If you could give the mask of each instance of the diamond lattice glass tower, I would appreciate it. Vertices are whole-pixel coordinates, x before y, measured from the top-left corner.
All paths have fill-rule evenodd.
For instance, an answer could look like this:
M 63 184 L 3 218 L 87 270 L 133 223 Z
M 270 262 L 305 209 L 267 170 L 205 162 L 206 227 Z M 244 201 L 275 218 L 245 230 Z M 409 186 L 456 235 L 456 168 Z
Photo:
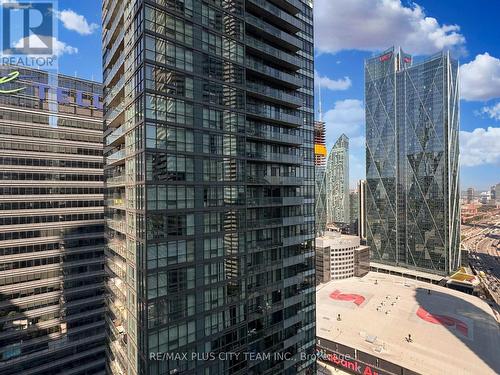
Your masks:
M 412 57 L 397 49 L 392 49 L 365 61 L 365 91 L 366 109 L 367 237 L 373 261 L 423 270 L 440 274 L 448 274 L 459 266 L 459 226 L 458 153 L 459 113 L 458 62 L 450 58 L 449 53 L 439 53 L 417 64 L 412 64 Z
M 343 133 L 337 140 L 329 153 L 326 165 L 325 181 L 326 201 L 326 215 L 328 224 L 336 224 L 349 225 L 349 138 Z

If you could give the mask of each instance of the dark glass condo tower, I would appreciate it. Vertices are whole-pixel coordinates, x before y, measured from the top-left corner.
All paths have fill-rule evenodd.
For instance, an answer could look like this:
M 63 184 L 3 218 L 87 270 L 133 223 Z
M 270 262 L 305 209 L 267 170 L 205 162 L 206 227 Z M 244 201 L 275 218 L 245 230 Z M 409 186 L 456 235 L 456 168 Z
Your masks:
M 299 356 L 314 351 L 315 328 L 314 249 L 313 50 L 312 2 L 299 0 L 194 0 L 114 1 L 103 1 L 103 52 L 105 123 L 106 236 L 108 241 L 106 263 L 109 313 L 108 318 L 108 369 L 115 374 L 311 374 L 315 360 Z M 194 360 L 157 359 L 156 352 L 198 354 Z M 271 355 L 270 359 L 250 357 L 250 353 Z M 203 360 L 204 353 L 214 353 L 216 360 Z M 228 359 L 218 359 L 219 352 Z
M 371 261 L 421 270 L 444 275 L 453 272 L 460 265 L 459 204 L 459 171 L 458 167 L 459 151 L 459 97 L 458 62 L 450 58 L 449 53 L 440 53 L 416 64 L 412 64 L 412 57 L 397 49 L 392 49 L 365 61 L 366 138 L 367 142 L 366 155 L 367 191 L 366 196 L 367 238 L 371 251 Z

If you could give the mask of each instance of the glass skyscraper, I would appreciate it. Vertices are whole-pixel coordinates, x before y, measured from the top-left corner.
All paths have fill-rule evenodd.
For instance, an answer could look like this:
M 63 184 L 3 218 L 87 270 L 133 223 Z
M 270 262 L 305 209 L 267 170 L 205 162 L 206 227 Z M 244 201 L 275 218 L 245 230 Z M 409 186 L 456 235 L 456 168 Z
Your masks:
M 316 191 L 315 196 L 315 210 L 316 230 L 316 234 L 322 233 L 326 228 L 327 219 L 326 186 L 325 172 L 326 170 L 326 159 L 327 153 L 325 136 L 326 138 L 325 122 L 320 120 L 321 121 L 315 121 L 314 142 L 315 154 L 315 187 Z
M 342 224 L 349 225 L 349 146 L 349 138 L 343 133 L 337 140 L 331 150 L 327 158 L 325 179 L 327 224 Z
M 312 0 L 200 0 L 104 1 L 103 8 L 106 211 L 108 313 L 108 370 L 115 374 L 312 374 L 315 359 L 300 357 L 299 353 L 313 353 L 315 339 L 314 206 L 313 41 Z M 192 360 L 156 358 L 150 355 L 158 352 L 200 355 Z M 204 353 L 241 353 L 223 360 L 203 360 Z M 273 353 L 273 359 L 250 357 L 243 353 Z
M 61 75 L 55 76 L 39 70 L 3 65 L 0 69 L 2 80 L 0 99 L 0 371 L 1 375 L 18 374 L 28 375 L 57 374 L 105 374 L 104 291 L 104 254 L 102 110 L 102 88 L 98 83 Z M 6 82 L 5 77 L 13 78 Z
M 372 259 L 377 262 L 417 269 L 444 275 L 452 272 L 460 265 L 459 238 L 459 172 L 458 168 L 459 142 L 459 96 L 458 63 L 450 57 L 449 53 L 439 53 L 414 65 L 411 56 L 398 49 L 393 48 L 365 61 L 366 139 L 366 155 L 367 192 L 366 197 L 367 237 Z

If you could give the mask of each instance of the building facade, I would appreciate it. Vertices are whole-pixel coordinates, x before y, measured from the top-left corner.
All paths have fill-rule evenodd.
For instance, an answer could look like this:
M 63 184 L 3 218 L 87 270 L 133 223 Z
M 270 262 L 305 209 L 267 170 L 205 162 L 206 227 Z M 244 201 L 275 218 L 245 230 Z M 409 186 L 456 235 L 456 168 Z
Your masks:
M 473 189 L 472 187 L 467 189 L 467 203 L 469 204 L 473 202 L 474 202 L 476 197 L 474 187 Z
M 2 92 L 0 96 L 0 374 L 55 374 L 105 374 L 104 293 L 104 248 L 102 130 L 102 91 L 101 84 L 65 76 L 50 76 L 45 72 L 11 66 L 1 66 L 0 77 L 11 77 L 7 82 L 2 78 Z
M 325 283 L 334 280 L 338 280 L 356 276 L 361 277 L 367 274 L 370 270 L 369 259 L 370 261 L 369 247 L 361 245 L 359 236 L 344 235 L 335 230 L 327 229 L 322 236 L 316 238 L 316 284 Z
M 361 240 L 364 245 L 366 242 L 366 180 L 359 180 L 357 185 L 358 197 L 358 234 Z
M 353 190 L 355 191 L 350 191 L 349 196 L 349 216 L 350 220 L 349 233 L 351 235 L 359 235 L 359 194 L 358 190 Z
M 315 196 L 315 210 L 316 232 L 318 234 L 322 233 L 326 228 L 327 219 L 326 184 L 325 174 L 326 168 L 326 158 L 327 154 L 326 145 L 326 137 L 325 122 L 321 121 L 315 121 L 314 138 L 315 162 L 315 187 L 316 191 Z
M 105 152 L 107 264 L 110 313 L 108 317 L 108 369 L 115 374 L 305 374 L 314 372 L 314 359 L 301 360 L 298 352 L 313 353 L 315 332 L 314 245 L 314 204 L 313 41 L 312 2 L 300 0 L 246 0 L 204 1 L 200 0 L 116 1 L 105 0 L 103 4 L 105 123 Z M 243 355 L 227 360 L 204 361 L 202 353 L 282 353 L 297 360 L 250 360 Z M 158 352 L 199 353 L 199 360 L 154 360 L 149 355 Z
M 349 139 L 344 133 L 337 139 L 328 156 L 326 167 L 326 191 L 327 221 L 328 224 L 341 224 L 349 226 Z
M 418 269 L 439 274 L 448 274 L 457 269 L 460 263 L 459 247 L 460 243 L 459 178 L 458 160 L 459 156 L 459 107 L 458 62 L 450 58 L 449 53 L 439 53 L 417 64 L 412 64 L 412 57 L 397 49 L 390 49 L 365 61 L 366 136 L 367 212 L 367 235 L 372 257 L 377 262 Z

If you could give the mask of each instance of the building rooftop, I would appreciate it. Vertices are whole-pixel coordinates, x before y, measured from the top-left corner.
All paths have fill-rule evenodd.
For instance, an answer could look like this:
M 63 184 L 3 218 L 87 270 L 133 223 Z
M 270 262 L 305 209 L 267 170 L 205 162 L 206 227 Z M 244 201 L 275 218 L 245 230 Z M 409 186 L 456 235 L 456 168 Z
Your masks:
M 370 272 L 365 277 L 336 280 L 318 286 L 316 316 L 318 337 L 337 342 L 373 355 L 419 373 L 428 375 L 457 374 L 500 374 L 500 329 L 493 312 L 488 304 L 479 298 L 440 286 L 386 274 Z M 406 341 L 407 335 L 411 334 L 411 342 Z M 342 320 L 336 320 L 339 313 Z
M 332 230 L 326 230 L 322 236 L 316 237 L 316 247 L 325 247 L 337 245 L 359 246 L 360 242 L 359 236 L 341 234 L 340 232 Z

